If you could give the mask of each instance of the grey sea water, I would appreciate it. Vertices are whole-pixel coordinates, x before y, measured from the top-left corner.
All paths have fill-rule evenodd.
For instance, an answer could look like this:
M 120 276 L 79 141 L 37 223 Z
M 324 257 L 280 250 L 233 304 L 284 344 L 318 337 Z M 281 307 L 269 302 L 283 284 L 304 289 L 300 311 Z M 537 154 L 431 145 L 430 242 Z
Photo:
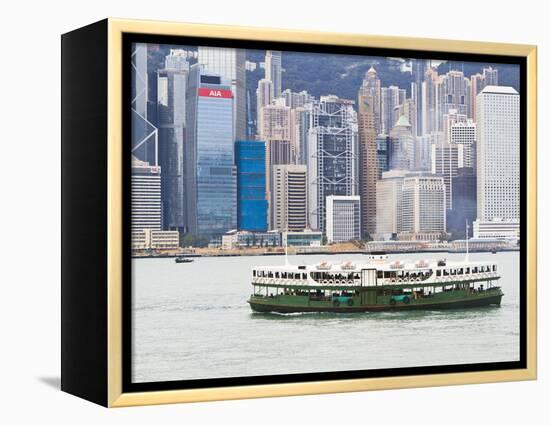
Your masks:
M 176 264 L 173 259 L 132 259 L 133 284 L 132 317 L 133 334 L 132 357 L 132 382 L 180 380 L 316 372 L 510 361 L 519 360 L 519 252 L 502 252 L 497 254 L 471 253 L 470 260 L 493 260 L 498 262 L 504 295 L 501 308 L 492 307 L 446 311 L 391 312 L 351 314 L 301 314 L 285 315 L 253 313 L 246 301 L 252 290 L 250 282 L 251 270 L 255 266 L 284 264 L 283 256 L 253 257 L 199 258 L 189 264 Z M 363 255 L 290 256 L 291 263 L 317 263 L 322 260 L 338 263 L 345 260 L 364 261 Z M 421 254 L 390 255 L 391 259 L 446 258 L 450 260 L 463 259 L 463 254 Z

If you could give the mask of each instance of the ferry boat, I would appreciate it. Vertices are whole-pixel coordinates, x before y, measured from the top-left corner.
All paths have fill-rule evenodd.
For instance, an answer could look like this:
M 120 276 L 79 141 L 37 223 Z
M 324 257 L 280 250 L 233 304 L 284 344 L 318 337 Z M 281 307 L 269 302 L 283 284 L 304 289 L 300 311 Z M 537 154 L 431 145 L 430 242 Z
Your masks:
M 349 261 L 338 264 L 327 262 L 311 265 L 290 265 L 257 267 L 252 270 L 252 280 L 253 292 L 248 301 L 253 311 L 260 312 L 292 313 L 301 312 L 337 312 L 342 313 L 395 310 L 430 309 L 454 309 L 487 306 L 500 306 L 503 293 L 498 285 L 499 276 L 497 263 L 493 262 L 482 262 L 434 260 L 405 261 L 397 260 L 389 261 L 387 255 L 372 255 L 363 263 L 356 263 Z
M 175 260 L 176 263 L 191 263 L 195 260 L 190 258 L 184 257 L 176 257 Z

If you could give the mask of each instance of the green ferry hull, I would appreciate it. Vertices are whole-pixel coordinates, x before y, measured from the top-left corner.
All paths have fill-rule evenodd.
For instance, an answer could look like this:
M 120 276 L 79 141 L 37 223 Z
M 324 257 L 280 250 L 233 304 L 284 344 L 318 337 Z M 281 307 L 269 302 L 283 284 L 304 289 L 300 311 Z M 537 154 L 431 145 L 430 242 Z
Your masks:
M 490 306 L 500 306 L 503 294 L 500 292 L 495 294 L 479 295 L 452 300 L 439 301 L 416 303 L 412 301 L 409 303 L 399 303 L 394 305 L 388 304 L 361 305 L 355 306 L 334 306 L 330 305 L 322 306 L 298 305 L 290 305 L 286 304 L 270 303 L 269 297 L 262 300 L 252 299 L 248 301 L 253 311 L 267 313 L 292 313 L 315 312 L 348 313 L 389 311 L 414 310 L 427 310 L 460 309 Z

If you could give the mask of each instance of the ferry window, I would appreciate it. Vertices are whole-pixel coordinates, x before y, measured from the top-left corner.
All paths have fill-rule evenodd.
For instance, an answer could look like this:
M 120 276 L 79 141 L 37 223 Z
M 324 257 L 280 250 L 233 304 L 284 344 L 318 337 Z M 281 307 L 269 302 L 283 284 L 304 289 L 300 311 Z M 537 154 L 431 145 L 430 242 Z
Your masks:
M 493 271 L 496 272 L 496 265 L 493 265 Z
M 383 271 L 378 271 L 377 274 L 377 278 L 383 278 Z
M 437 270 L 436 272 L 436 276 L 439 277 L 441 276 L 441 270 Z
M 302 274 L 302 279 L 305 279 L 303 280 L 307 279 L 307 274 L 305 273 Z
M 473 268 L 473 273 L 477 273 L 478 272 L 478 268 L 476 267 Z
M 466 269 L 466 274 L 469 274 L 470 273 L 470 269 L 468 266 Z
M 253 277 L 256 277 L 256 270 L 253 270 Z
M 279 272 L 275 272 L 275 278 L 279 278 Z

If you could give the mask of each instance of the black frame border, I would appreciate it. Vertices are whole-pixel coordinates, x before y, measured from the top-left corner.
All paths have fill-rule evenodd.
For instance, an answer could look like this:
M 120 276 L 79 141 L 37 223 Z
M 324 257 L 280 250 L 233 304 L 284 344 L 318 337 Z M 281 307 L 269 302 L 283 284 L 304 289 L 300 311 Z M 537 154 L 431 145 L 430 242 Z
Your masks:
M 122 389 L 124 393 L 240 386 L 263 385 L 337 380 L 391 377 L 520 369 L 527 369 L 527 190 L 527 108 L 528 102 L 527 79 L 527 57 L 402 49 L 284 42 L 159 35 L 151 34 L 123 33 L 122 42 L 122 192 L 122 245 L 123 249 L 122 272 Z M 520 70 L 520 254 L 520 361 L 397 368 L 274 375 L 147 382 L 131 382 L 132 354 L 131 313 L 131 220 L 130 203 L 131 163 L 130 159 L 131 135 L 130 97 L 131 89 L 131 47 L 133 43 L 169 44 L 174 45 L 201 45 L 247 49 L 293 51 L 301 52 L 427 59 L 445 59 L 462 62 L 485 62 L 518 65 Z

